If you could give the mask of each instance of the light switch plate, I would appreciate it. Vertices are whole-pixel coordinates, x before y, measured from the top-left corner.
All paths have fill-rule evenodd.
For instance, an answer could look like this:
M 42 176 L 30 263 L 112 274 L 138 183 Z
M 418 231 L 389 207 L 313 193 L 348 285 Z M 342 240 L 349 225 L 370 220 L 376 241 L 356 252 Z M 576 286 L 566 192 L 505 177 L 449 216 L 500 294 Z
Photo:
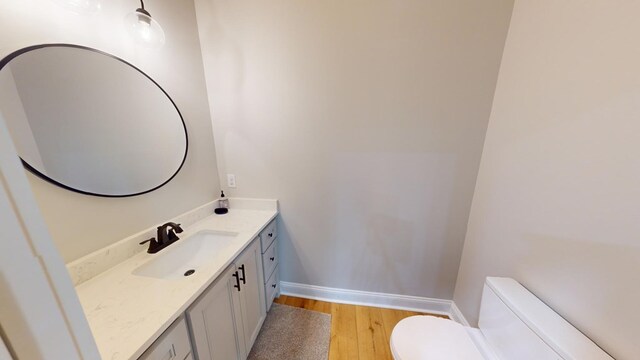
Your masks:
M 233 174 L 227 174 L 227 183 L 228 187 L 232 188 L 236 188 L 236 182 L 235 175 Z

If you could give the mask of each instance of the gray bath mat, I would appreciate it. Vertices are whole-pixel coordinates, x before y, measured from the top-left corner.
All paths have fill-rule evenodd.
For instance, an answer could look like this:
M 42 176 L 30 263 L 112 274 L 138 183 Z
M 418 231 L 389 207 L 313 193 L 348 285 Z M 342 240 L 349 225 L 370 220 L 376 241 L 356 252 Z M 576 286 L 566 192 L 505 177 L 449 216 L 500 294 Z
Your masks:
M 262 328 L 248 357 L 248 360 L 292 360 L 296 359 L 315 360 L 324 360 L 328 359 L 331 327 L 331 315 L 289 306 L 273 303 Z

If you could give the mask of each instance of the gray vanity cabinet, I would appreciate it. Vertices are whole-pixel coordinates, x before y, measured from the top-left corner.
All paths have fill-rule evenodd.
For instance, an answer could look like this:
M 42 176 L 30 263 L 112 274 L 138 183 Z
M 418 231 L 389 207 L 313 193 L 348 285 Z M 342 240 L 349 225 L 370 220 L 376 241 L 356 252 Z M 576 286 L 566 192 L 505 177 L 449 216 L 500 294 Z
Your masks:
M 237 279 L 232 275 L 236 274 L 236 267 L 232 264 L 214 283 L 187 311 L 187 317 L 189 321 L 191 330 L 193 349 L 196 360 L 242 360 L 246 358 L 242 327 L 239 293 L 235 287 Z
M 260 248 L 260 242 L 256 239 L 238 256 L 234 262 L 194 303 L 187 311 L 187 315 L 190 325 L 195 358 L 199 360 L 245 360 L 257 336 L 266 316 L 264 303 L 265 299 L 263 284 L 262 258 Z
M 236 259 L 235 263 L 244 279 L 241 285 L 240 299 L 243 318 L 244 337 L 246 345 L 246 353 L 248 354 L 256 339 L 263 323 L 266 317 L 265 300 L 265 294 L 263 285 L 264 281 L 262 259 L 260 244 L 257 237 L 248 248 Z

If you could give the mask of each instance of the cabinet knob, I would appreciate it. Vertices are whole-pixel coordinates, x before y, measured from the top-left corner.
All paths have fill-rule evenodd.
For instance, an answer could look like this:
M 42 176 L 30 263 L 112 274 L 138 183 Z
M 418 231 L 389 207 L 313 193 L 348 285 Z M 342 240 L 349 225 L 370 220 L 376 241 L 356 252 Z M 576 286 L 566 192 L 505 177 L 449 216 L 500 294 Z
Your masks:
M 272 284 L 271 286 L 272 288 L 276 288 L 276 284 Z
M 273 233 L 268 233 L 269 238 L 270 237 L 273 237 Z
M 275 257 L 270 257 L 270 260 L 273 261 L 275 260 Z

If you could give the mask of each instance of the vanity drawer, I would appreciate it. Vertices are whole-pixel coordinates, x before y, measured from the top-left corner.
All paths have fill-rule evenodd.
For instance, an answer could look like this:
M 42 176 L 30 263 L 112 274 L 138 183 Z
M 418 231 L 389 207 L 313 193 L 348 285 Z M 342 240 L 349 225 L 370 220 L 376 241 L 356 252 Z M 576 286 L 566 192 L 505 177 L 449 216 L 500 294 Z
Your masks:
M 262 253 L 265 253 L 273 241 L 277 236 L 276 220 L 275 219 L 265 227 L 265 228 L 260 234 Z
M 271 276 L 265 285 L 266 291 L 266 299 L 267 311 L 269 310 L 272 304 L 275 297 L 279 292 L 280 287 L 279 286 L 279 279 L 277 265 L 276 268 Z
M 277 245 L 277 240 L 274 240 L 266 251 L 262 256 L 262 260 L 264 273 L 265 284 L 268 280 L 268 279 L 272 274 L 274 270 L 278 264 Z
M 189 356 L 191 351 L 189 336 L 186 324 L 184 317 L 181 317 L 172 324 L 142 355 L 138 360 L 183 360 Z

